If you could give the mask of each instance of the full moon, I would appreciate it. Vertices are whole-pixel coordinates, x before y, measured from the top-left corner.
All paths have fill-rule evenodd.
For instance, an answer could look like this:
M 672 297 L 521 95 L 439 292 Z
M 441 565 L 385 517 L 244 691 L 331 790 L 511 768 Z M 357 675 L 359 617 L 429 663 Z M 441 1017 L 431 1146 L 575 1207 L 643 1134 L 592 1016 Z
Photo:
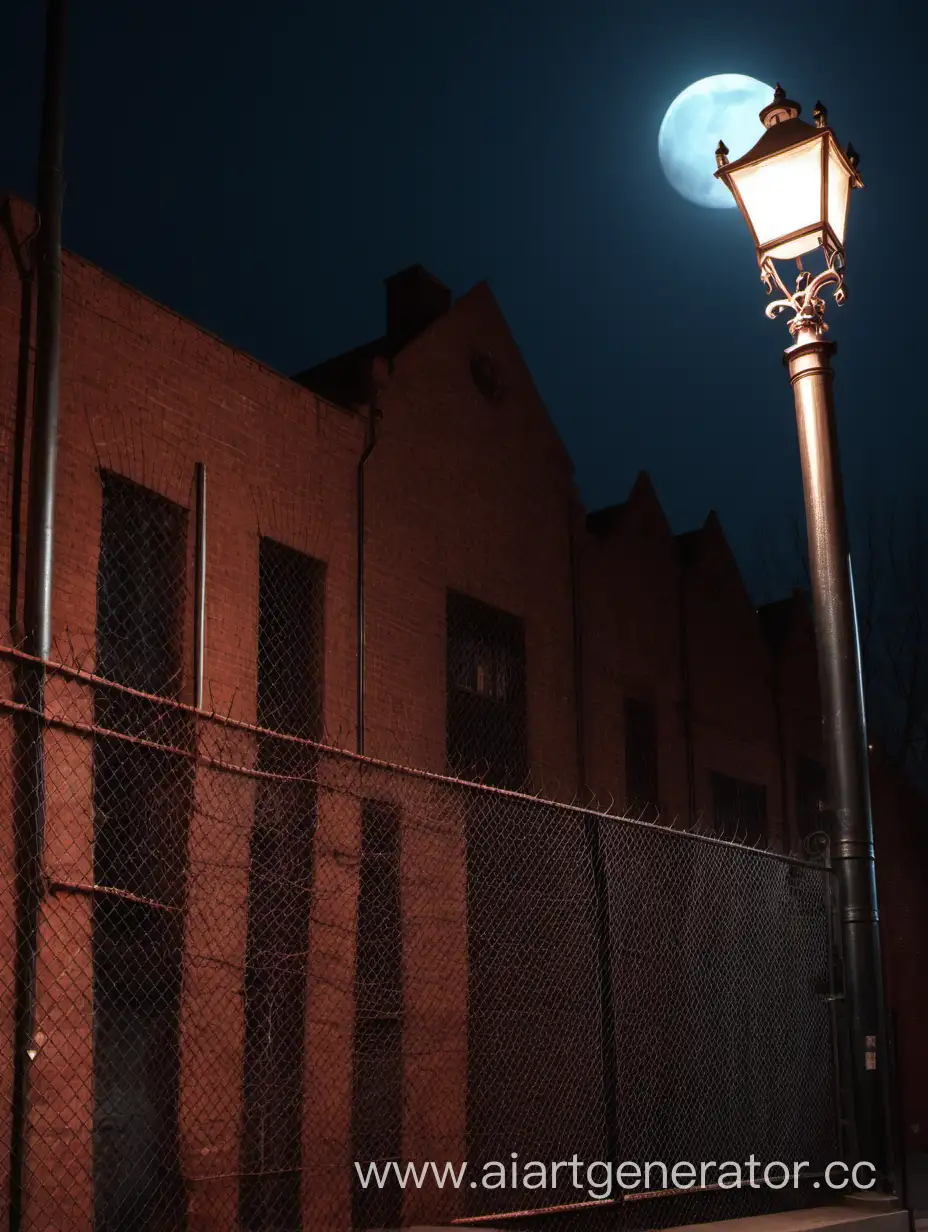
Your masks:
M 758 112 L 773 100 L 773 88 L 753 78 L 738 74 L 720 74 L 701 79 L 688 87 L 674 99 L 666 112 L 659 131 L 658 152 L 665 175 L 674 189 L 691 202 L 709 208 L 734 208 L 735 204 L 730 192 L 713 174 L 716 169 L 714 153 L 719 141 L 723 139 L 732 162 L 748 151 L 763 133 Z

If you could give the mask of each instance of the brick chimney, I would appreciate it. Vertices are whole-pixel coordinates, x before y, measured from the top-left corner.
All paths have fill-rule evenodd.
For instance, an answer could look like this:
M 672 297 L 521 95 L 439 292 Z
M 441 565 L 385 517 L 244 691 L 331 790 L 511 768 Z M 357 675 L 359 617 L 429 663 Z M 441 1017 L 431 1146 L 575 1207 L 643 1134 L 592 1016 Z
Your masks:
M 414 265 L 385 279 L 386 293 L 387 341 L 391 352 L 395 353 L 423 331 L 434 321 L 449 311 L 452 303 L 452 292 L 435 277 L 420 265 Z

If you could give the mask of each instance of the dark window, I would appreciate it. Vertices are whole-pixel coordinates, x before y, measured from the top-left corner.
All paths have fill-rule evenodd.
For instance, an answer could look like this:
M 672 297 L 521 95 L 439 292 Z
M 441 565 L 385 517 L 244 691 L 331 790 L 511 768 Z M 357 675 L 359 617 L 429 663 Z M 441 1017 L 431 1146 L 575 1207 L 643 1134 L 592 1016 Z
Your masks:
M 737 779 L 714 771 L 711 777 L 715 828 L 727 839 L 750 843 L 766 840 L 767 818 L 766 787 Z
M 319 750 L 308 741 L 320 734 L 322 713 L 323 614 L 324 568 L 318 561 L 264 537 L 259 546 L 259 588 L 256 707 L 259 725 L 270 730 L 258 736 L 258 769 L 268 775 L 259 779 L 251 844 L 245 988 L 243 1175 L 241 1186 L 241 1220 L 248 1232 L 294 1232 L 301 1227 L 301 1150 L 307 954 L 316 813 L 316 770 Z M 282 739 L 277 734 L 297 736 L 303 740 Z
M 185 581 L 187 511 L 158 494 L 113 473 L 102 472 L 103 503 L 97 587 L 96 673 L 135 689 L 167 697 L 177 697 L 181 679 Z
M 400 1160 L 402 1148 L 402 1003 L 403 999 L 402 936 L 399 858 L 400 814 L 391 803 L 369 800 L 363 802 L 361 855 L 356 944 L 354 1062 L 352 1121 L 352 1159 L 364 1165 L 375 1161 Z M 402 1190 L 397 1182 L 384 1188 L 362 1186 L 353 1172 L 352 1223 L 353 1228 L 397 1228 L 402 1221 Z
M 257 716 L 259 725 L 277 732 L 317 739 L 321 733 L 322 708 L 323 624 L 323 566 L 311 557 L 267 538 L 260 540 Z
M 527 775 L 526 700 L 524 631 L 521 620 L 466 596 L 449 591 L 447 602 L 447 742 L 449 769 L 455 775 L 513 789 L 523 787 Z
M 627 699 L 625 703 L 625 755 L 626 795 L 628 810 L 633 816 L 640 816 L 645 820 L 655 820 L 659 811 L 658 772 L 658 749 L 655 717 L 653 707 L 648 703 L 634 699 Z
M 798 836 L 803 843 L 809 835 L 817 831 L 827 830 L 827 814 L 824 810 L 827 792 L 825 768 L 819 761 L 799 755 L 796 760 L 796 813 Z
M 182 1225 L 185 1202 L 178 1141 L 178 1027 L 183 931 L 182 912 L 187 833 L 192 800 L 192 732 L 188 717 L 167 700 L 176 698 L 182 680 L 187 511 L 153 491 L 106 471 L 102 475 L 102 518 L 97 580 L 96 672 L 107 680 L 156 696 L 151 699 L 99 684 L 94 690 L 94 722 L 112 735 L 97 734 L 93 749 L 94 882 L 138 895 L 145 903 L 102 894 L 94 899 L 92 917 L 94 1087 L 94 1194 L 96 1227 L 149 1229 Z

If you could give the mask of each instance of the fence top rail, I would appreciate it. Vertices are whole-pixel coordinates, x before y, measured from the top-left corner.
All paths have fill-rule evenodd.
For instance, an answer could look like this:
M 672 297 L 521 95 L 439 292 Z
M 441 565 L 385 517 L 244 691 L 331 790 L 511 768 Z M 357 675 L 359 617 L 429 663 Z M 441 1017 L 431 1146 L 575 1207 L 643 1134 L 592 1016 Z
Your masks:
M 104 688 L 164 706 L 203 722 L 312 749 L 318 753 L 368 768 L 474 793 L 479 793 L 521 803 L 551 808 L 586 819 L 594 819 L 615 826 L 627 826 L 741 852 L 749 852 L 761 858 L 824 872 L 832 872 L 826 849 L 822 857 L 808 857 L 776 851 L 759 845 L 744 844 L 696 829 L 678 827 L 675 820 L 668 825 L 619 814 L 577 803 L 553 800 L 539 794 L 499 787 L 390 761 L 325 743 L 271 729 L 168 697 L 139 690 L 78 667 L 73 667 L 58 660 L 38 658 L 10 644 L 0 643 L 0 657 L 33 665 L 91 686 Z

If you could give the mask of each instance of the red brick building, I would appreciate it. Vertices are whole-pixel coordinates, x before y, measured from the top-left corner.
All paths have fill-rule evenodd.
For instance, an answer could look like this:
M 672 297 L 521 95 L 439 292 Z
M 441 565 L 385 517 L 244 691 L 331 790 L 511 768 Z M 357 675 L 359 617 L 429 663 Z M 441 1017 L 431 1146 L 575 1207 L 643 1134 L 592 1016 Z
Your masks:
M 237 724 L 235 757 L 273 780 L 275 749 L 261 739 L 275 705 L 305 718 L 277 729 L 436 775 L 479 776 L 556 801 L 589 800 L 789 851 L 818 826 L 822 771 L 814 647 L 809 613 L 800 595 L 757 613 L 714 513 L 697 532 L 674 536 L 646 474 L 621 505 L 587 514 L 577 495 L 572 466 L 488 285 L 479 283 L 459 299 L 418 266 L 388 279 L 384 337 L 289 380 L 73 254 L 65 254 L 53 630 L 58 658 L 73 672 L 52 677 L 48 707 L 68 720 L 51 745 L 46 865 L 50 882 L 80 887 L 100 882 L 93 826 L 94 763 L 84 735 L 101 726 L 98 680 L 106 675 L 100 599 L 147 535 L 177 536 L 176 562 L 147 570 L 159 595 L 193 593 L 195 468 L 207 473 L 206 708 Z M 241 1005 L 240 956 L 257 918 L 248 901 L 249 827 L 224 828 L 198 779 L 191 808 L 217 822 L 189 830 L 190 867 L 238 869 L 219 883 L 206 874 L 187 885 L 184 946 L 209 952 L 213 961 L 185 975 L 178 1109 L 184 1175 L 205 1178 L 187 1191 L 191 1228 L 229 1228 L 229 1214 L 214 1213 L 208 1181 L 241 1173 L 242 1069 L 250 1045 L 239 1013 L 216 1017 L 213 1004 Z M 306 952 L 315 997 L 305 1051 L 326 1050 L 325 1076 L 308 1066 L 293 1076 L 324 1123 L 301 1129 L 304 1227 L 346 1226 L 349 1178 L 337 1175 L 333 1145 L 351 1134 L 352 1021 L 365 864 L 361 831 L 387 822 L 319 804 L 314 873 L 338 889 L 294 949 Z M 49 1195 L 31 1227 L 89 1227 L 93 1187 L 68 1178 L 90 1175 L 95 1127 L 85 1108 L 94 1086 L 93 981 L 92 896 L 60 893 L 40 980 L 42 1044 L 32 1085 L 45 1130 L 31 1166 Z M 905 1120 L 912 1146 L 924 1145 L 928 1121 L 928 1074 L 919 1041 L 927 918 L 920 881 L 927 866 L 924 804 L 882 764 L 874 766 L 875 817 L 890 1000 L 897 1015 Z M 7 647 L 17 646 L 21 607 L 31 365 L 26 238 L 33 223 L 28 208 L 7 201 L 0 256 L 0 586 L 9 603 Z M 467 994 L 421 969 L 429 1010 L 406 1018 L 406 1157 L 440 1156 L 461 1146 L 465 1113 L 458 1069 L 416 1064 L 415 1033 L 463 1033 Z M 402 899 L 423 937 L 433 931 L 444 962 L 468 963 L 460 918 L 435 918 L 434 902 L 460 900 L 460 839 L 421 828 L 402 840 Z M 315 694 L 289 695 L 292 663 L 261 658 L 262 605 L 281 582 L 314 610 Z M 193 704 L 193 603 L 178 608 L 177 655 L 157 668 L 180 704 Z M 184 1129 L 207 1083 L 220 1089 L 208 1129 Z M 260 787 L 222 782 L 235 815 L 251 816 Z M 13 887 L 4 877 L 0 956 L 12 952 Z M 9 1039 L 13 991 L 4 984 L 0 1033 Z M 13 699 L 14 657 L 6 656 L 2 697 Z M 12 861 L 12 827 L 3 820 L 0 860 Z M 133 688 L 160 694 L 147 667 Z M 3 1068 L 0 1108 L 9 1108 L 8 1067 Z M 0 1154 L 7 1161 L 9 1122 L 3 1114 Z

